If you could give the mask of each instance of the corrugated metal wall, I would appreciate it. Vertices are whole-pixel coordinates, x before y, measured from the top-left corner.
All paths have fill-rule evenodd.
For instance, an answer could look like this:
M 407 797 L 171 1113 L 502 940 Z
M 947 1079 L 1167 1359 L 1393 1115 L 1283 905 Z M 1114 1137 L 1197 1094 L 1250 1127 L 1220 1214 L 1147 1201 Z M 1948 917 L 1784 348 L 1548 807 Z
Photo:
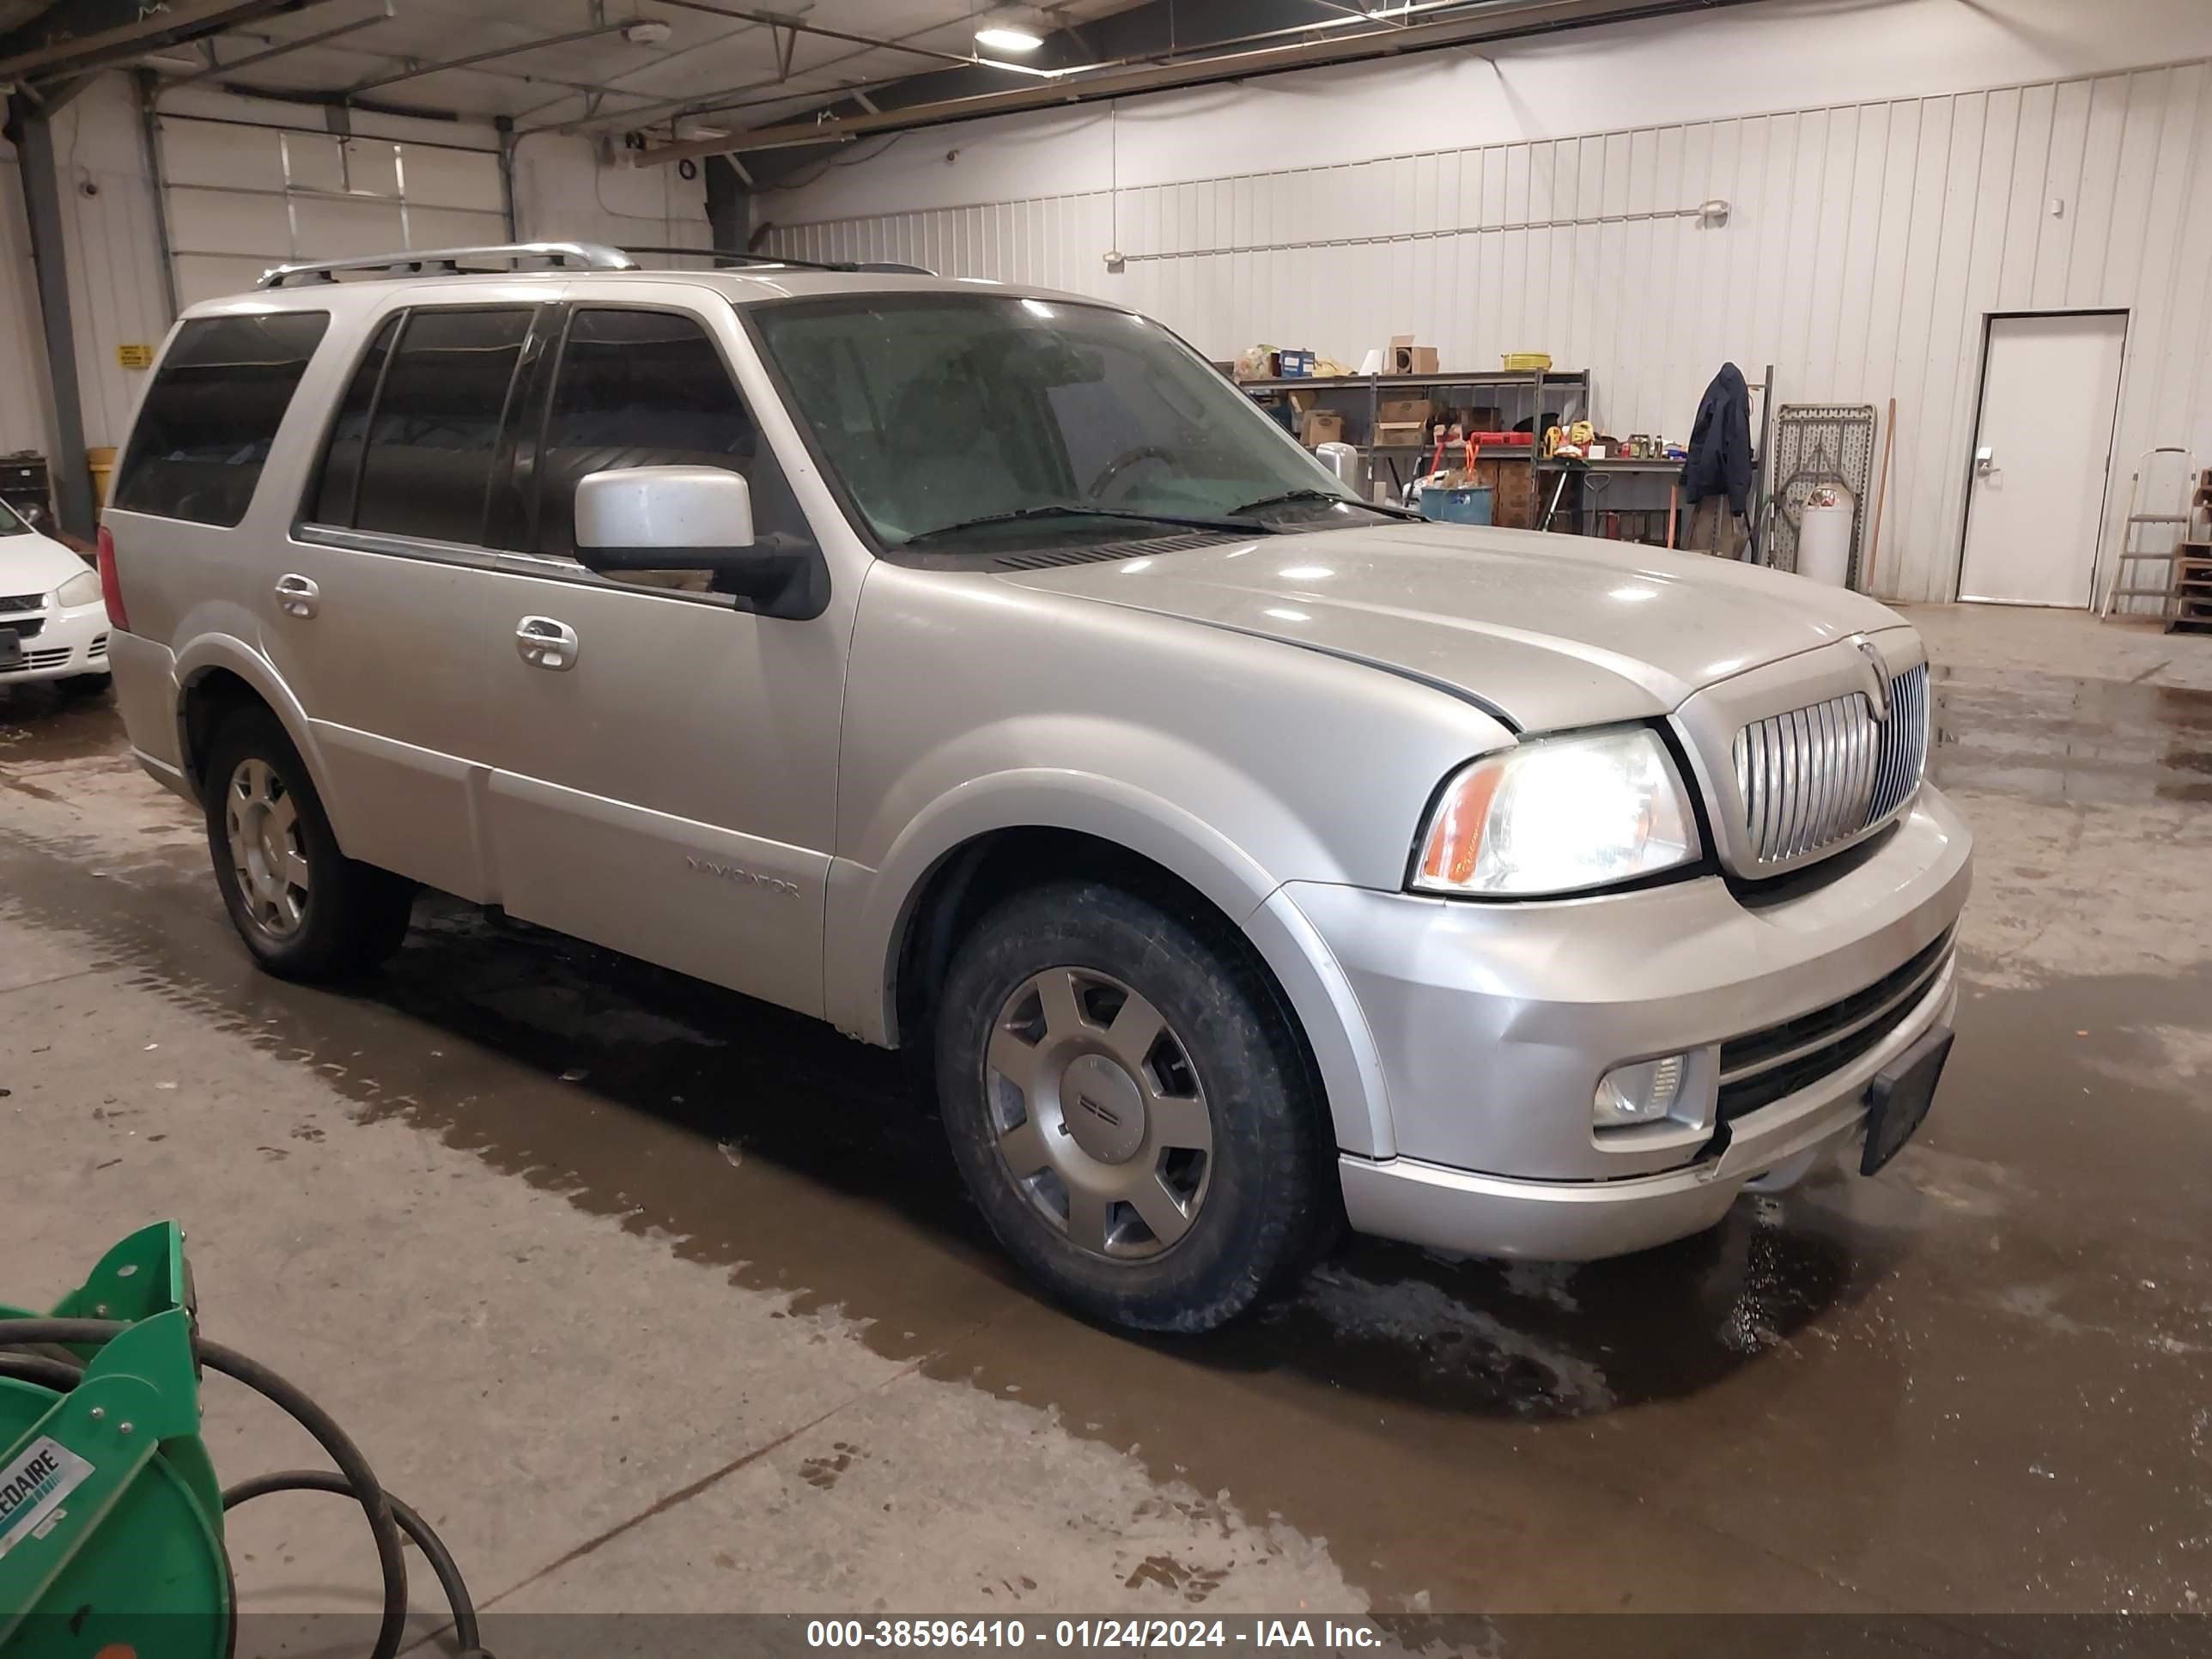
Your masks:
M 1310 346 L 1351 362 L 1393 332 L 1415 331 L 1452 367 L 1493 367 L 1503 351 L 1539 349 L 1595 376 L 1598 411 L 1608 429 L 1686 434 L 1701 387 L 1725 357 L 1753 371 L 1772 362 L 1783 402 L 1899 402 L 1879 586 L 1905 600 L 1954 596 L 1986 315 L 1996 311 L 2124 307 L 2131 315 L 2106 530 L 2106 580 L 2136 453 L 2156 442 L 2212 450 L 2212 73 L 2202 61 L 2090 78 L 1680 125 L 1109 192 L 1061 195 L 779 228 L 769 246 L 793 257 L 886 259 L 1098 295 L 1158 315 L 1218 359 L 1255 342 Z M 1706 228 L 1691 210 L 1710 198 L 1732 204 L 1725 227 Z M 1102 256 L 1118 247 L 1125 270 L 1110 275 Z
M 50 447 L 45 352 L 16 157 L 12 147 L 0 142 L 0 454 L 26 450 L 43 453 Z
M 139 118 L 132 88 L 120 75 L 103 76 L 68 106 L 56 119 L 53 135 L 87 446 L 121 446 L 148 377 L 145 370 L 122 368 L 116 349 L 122 344 L 159 344 L 172 323 L 155 225 L 153 186 L 146 167 Z

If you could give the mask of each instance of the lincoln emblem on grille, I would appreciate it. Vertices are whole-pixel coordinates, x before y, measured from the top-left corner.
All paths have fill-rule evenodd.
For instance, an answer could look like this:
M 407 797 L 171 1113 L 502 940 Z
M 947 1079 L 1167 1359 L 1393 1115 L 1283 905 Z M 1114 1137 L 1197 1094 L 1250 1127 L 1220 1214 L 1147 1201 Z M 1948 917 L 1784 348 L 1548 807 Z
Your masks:
M 1870 671 L 1869 697 L 1875 723 L 1886 724 L 1891 714 L 1891 688 L 1886 664 L 1878 649 L 1871 640 L 1861 635 L 1853 641 L 1866 660 Z

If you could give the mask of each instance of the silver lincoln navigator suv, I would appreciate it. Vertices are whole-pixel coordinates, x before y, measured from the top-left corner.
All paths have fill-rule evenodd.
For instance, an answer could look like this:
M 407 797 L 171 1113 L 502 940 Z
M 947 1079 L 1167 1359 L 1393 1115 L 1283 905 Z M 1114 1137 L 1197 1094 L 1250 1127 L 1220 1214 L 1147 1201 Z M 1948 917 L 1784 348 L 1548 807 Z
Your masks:
M 1747 1187 L 1784 1187 L 1823 1159 L 1877 1170 L 1923 1119 L 1951 1040 L 1954 927 L 1969 886 L 1969 833 L 1923 775 L 1931 705 L 1921 638 L 1876 602 L 1755 568 L 1595 540 L 1425 523 L 1358 500 L 1172 332 L 1116 306 L 1014 284 L 787 266 L 649 271 L 611 248 L 533 245 L 278 270 L 252 294 L 191 307 L 168 337 L 124 458 L 100 538 L 113 675 L 132 746 L 149 773 L 204 810 L 217 884 L 245 944 L 272 973 L 327 978 L 389 956 L 424 884 L 919 1052 L 972 1196 L 1009 1252 L 1058 1297 L 1125 1326 L 1198 1330 L 1233 1317 L 1293 1279 L 1336 1224 L 1449 1251 L 1571 1260 L 1638 1250 L 1712 1226 Z

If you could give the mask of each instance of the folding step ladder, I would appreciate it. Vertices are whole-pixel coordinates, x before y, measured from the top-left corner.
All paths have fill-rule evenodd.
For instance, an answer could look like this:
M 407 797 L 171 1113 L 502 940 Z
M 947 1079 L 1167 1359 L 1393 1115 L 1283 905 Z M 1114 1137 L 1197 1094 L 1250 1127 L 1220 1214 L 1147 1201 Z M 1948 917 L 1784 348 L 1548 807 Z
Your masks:
M 2131 477 L 2129 507 L 2111 588 L 2107 591 L 2100 617 L 2109 618 L 2119 599 L 2154 599 L 2160 601 L 2160 617 L 2172 617 L 2181 559 L 2203 554 L 2202 542 L 2193 544 L 2191 532 L 2207 491 L 2191 451 L 2183 447 L 2160 446 L 2144 451 Z M 2179 513 L 2139 512 L 2144 472 L 2162 455 L 2182 458 Z M 2157 586 L 2130 586 L 2130 564 L 2162 563 L 2165 580 Z M 2163 545 L 2148 547 L 2139 544 L 2138 532 L 2148 528 Z

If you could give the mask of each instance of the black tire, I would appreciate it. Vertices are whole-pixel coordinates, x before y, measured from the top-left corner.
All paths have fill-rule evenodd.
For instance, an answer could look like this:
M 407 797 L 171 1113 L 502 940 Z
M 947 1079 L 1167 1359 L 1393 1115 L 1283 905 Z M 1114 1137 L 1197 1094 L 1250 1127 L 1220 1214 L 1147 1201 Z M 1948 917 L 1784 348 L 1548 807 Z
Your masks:
M 953 956 L 936 1014 L 936 1054 L 939 1105 L 955 1161 L 995 1236 L 1015 1261 L 1059 1299 L 1102 1322 L 1142 1330 L 1193 1333 L 1220 1327 L 1290 1287 L 1332 1236 L 1334 1211 L 1322 1189 L 1329 1164 L 1325 1112 L 1286 1011 L 1249 949 L 1216 919 L 1092 880 L 1072 880 L 1025 890 L 1000 903 L 972 929 Z M 1115 1209 L 1156 1254 L 1115 1260 L 1075 1243 L 1070 1195 L 1054 1172 L 1019 1179 L 999 1148 L 1000 1135 L 1030 1109 L 986 1059 L 1011 1000 L 1036 976 L 1060 968 L 1106 976 L 1152 1005 L 1166 1024 L 1169 1060 L 1201 1099 L 1212 1136 L 1186 1231 L 1164 1248 L 1127 1206 Z M 1064 1150 L 1078 1127 L 1057 1116 L 1042 1139 Z M 1143 1146 L 1127 1162 L 1188 1155 L 1154 1150 L 1158 1131 L 1147 1126 Z
M 387 958 L 404 941 L 410 915 L 414 884 L 380 868 L 349 859 L 341 851 L 307 768 L 279 720 L 264 708 L 238 708 L 221 723 L 210 746 L 203 792 L 210 851 L 219 887 L 234 925 L 263 969 L 280 977 L 307 981 L 340 979 L 373 967 Z M 307 876 L 296 925 L 279 933 L 264 922 L 247 897 L 231 853 L 228 821 L 233 786 L 240 769 L 252 761 L 265 766 L 293 813 L 289 838 L 306 861 Z

